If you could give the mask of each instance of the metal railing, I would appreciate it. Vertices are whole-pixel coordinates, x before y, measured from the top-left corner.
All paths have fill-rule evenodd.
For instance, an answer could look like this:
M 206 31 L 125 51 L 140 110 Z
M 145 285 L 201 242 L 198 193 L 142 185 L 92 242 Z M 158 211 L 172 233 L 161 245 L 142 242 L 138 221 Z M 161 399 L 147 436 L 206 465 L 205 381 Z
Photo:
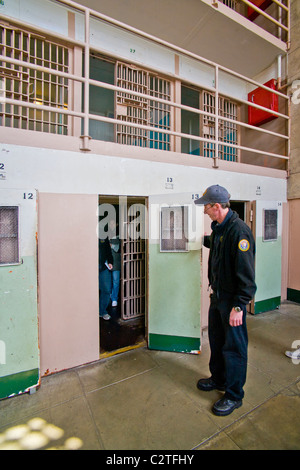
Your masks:
M 49 73 L 68 80 L 68 84 L 77 83 L 83 85 L 83 109 L 79 111 L 62 106 L 58 108 L 40 103 L 29 102 L 5 97 L 0 98 L 1 106 L 9 105 L 32 109 L 41 110 L 81 119 L 83 132 L 80 137 L 82 141 L 81 150 L 86 151 L 90 150 L 89 124 L 91 120 L 109 123 L 113 125 L 124 125 L 124 120 L 120 119 L 92 114 L 89 107 L 90 99 L 90 86 L 93 86 L 113 91 L 114 93 L 127 93 L 131 96 L 135 96 L 155 103 L 169 106 L 173 111 L 180 110 L 185 110 L 201 116 L 210 116 L 214 122 L 214 133 L 213 138 L 209 138 L 183 133 L 173 128 L 167 129 L 131 122 L 125 125 L 151 132 L 157 132 L 174 138 L 185 139 L 208 143 L 214 145 L 216 150 L 213 160 L 213 165 L 217 168 L 220 155 L 219 149 L 226 147 L 258 155 L 262 157 L 269 157 L 285 161 L 289 160 L 289 151 L 281 154 L 233 143 L 220 141 L 219 130 L 219 122 L 225 122 L 269 136 L 276 137 L 289 144 L 289 133 L 276 132 L 251 125 L 244 121 L 222 116 L 219 109 L 220 83 L 224 74 L 239 80 L 253 87 L 259 87 L 270 92 L 270 88 L 258 82 L 201 57 L 195 54 L 132 27 L 123 24 L 102 14 L 79 5 L 70 0 L 59 0 L 62 4 L 83 13 L 85 18 L 85 40 L 81 41 L 57 35 L 57 41 L 63 41 L 67 39 L 69 44 L 80 48 L 84 55 L 84 71 L 82 75 L 56 70 L 40 65 L 0 54 L 0 59 L 2 66 L 7 67 L 24 68 L 44 73 Z M 172 51 L 177 55 L 181 55 L 195 60 L 212 67 L 214 71 L 214 86 L 204 88 L 215 95 L 215 112 L 210 112 L 184 105 L 174 100 L 168 100 L 158 97 L 90 78 L 90 52 L 102 54 L 106 52 L 99 47 L 91 46 L 90 41 L 90 21 L 91 17 L 110 24 L 132 33 Z M 227 98 L 246 106 L 250 106 L 267 112 L 284 120 L 283 128 L 289 128 L 289 115 L 269 109 L 249 101 L 222 93 Z M 289 97 L 275 89 L 271 91 L 286 103 Z M 170 80 L 179 80 L 180 76 L 169 73 Z M 199 87 L 199 83 L 188 82 L 190 86 Z M 31 26 L 19 21 L 23 29 Z M 39 32 L 46 36 L 48 32 L 40 28 Z M 161 73 L 166 77 L 166 71 L 156 70 L 156 73 Z M 137 66 L 144 66 L 136 62 Z M 15 25 L 19 22 L 14 20 Z

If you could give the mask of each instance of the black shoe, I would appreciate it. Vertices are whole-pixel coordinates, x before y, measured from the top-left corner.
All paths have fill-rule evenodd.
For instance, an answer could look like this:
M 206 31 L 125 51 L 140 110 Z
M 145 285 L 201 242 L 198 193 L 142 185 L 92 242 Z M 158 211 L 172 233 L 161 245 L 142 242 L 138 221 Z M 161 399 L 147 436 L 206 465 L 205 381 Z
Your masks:
M 225 397 L 223 397 L 223 398 L 217 401 L 214 405 L 212 410 L 215 415 L 221 416 L 225 416 L 231 414 L 234 410 L 234 409 L 238 408 L 243 405 L 242 404 L 242 400 L 231 400 Z
M 211 391 L 217 389 L 215 390 L 223 391 L 225 390 L 225 386 L 220 386 L 214 382 L 212 378 L 203 378 L 205 379 L 200 379 L 197 384 L 197 388 L 200 390 L 205 391 Z

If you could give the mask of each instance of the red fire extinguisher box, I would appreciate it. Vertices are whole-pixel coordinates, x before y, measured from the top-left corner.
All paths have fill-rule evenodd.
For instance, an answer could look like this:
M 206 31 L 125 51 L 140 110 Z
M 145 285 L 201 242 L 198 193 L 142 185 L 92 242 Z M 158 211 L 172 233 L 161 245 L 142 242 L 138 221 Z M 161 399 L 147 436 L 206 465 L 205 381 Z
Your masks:
M 257 88 L 248 94 L 248 101 L 253 103 L 264 107 L 276 112 L 278 112 L 278 95 L 262 88 Z M 264 110 L 259 109 L 248 105 L 248 123 L 255 126 L 259 126 L 276 118 L 277 116 Z M 264 85 L 269 88 L 275 90 L 276 88 L 276 83 L 275 79 L 272 79 L 267 82 Z
M 252 3 L 257 7 L 258 7 L 263 10 L 264 10 L 269 6 L 272 4 L 272 0 L 251 0 L 251 4 Z M 259 12 L 248 6 L 248 19 L 252 21 L 259 15 Z

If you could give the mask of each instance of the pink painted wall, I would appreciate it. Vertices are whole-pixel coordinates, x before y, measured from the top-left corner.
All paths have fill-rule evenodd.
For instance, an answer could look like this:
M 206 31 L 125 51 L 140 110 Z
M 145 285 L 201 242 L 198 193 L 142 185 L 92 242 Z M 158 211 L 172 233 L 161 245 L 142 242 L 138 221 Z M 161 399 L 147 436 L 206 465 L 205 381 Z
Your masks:
M 300 199 L 289 200 L 289 262 L 288 285 L 289 288 L 294 289 L 300 291 L 300 247 L 299 243 L 300 227 Z
M 40 347 L 41 355 L 41 376 L 93 361 L 99 359 L 99 324 L 98 301 L 98 261 L 97 212 L 98 196 L 94 195 L 51 194 L 39 193 L 38 260 L 39 296 Z

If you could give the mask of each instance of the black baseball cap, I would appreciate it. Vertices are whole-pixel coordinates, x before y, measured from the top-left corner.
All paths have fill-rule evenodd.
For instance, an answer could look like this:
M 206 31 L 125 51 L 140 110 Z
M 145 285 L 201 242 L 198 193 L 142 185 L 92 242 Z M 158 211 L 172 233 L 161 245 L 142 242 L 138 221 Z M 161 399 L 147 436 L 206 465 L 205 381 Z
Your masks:
M 204 192 L 202 196 L 193 202 L 197 205 L 202 205 L 218 203 L 228 203 L 231 197 L 226 188 L 223 187 L 218 185 L 213 185 L 207 188 Z

